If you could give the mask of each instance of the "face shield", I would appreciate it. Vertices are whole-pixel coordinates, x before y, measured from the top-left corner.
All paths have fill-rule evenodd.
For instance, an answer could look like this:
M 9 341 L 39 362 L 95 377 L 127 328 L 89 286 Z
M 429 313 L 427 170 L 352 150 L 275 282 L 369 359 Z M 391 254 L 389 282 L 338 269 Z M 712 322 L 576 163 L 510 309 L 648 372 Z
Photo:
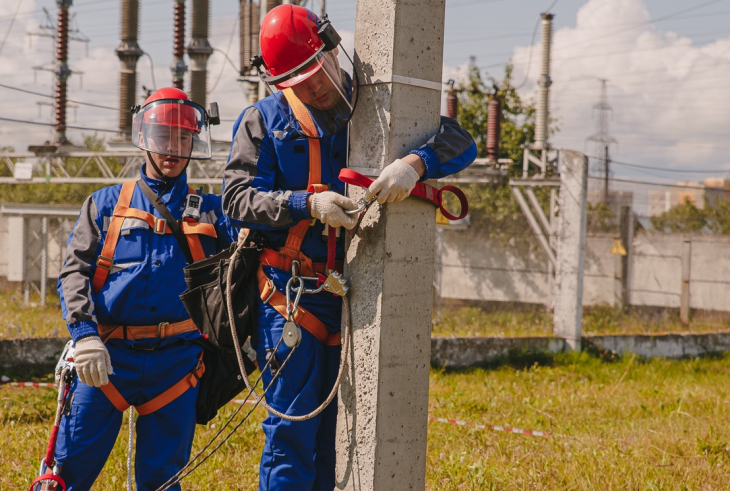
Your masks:
M 288 120 L 291 127 L 303 135 L 312 138 L 322 138 L 331 137 L 345 128 L 351 119 L 354 109 L 353 99 L 357 99 L 354 93 L 357 89 L 350 74 L 341 69 L 337 57 L 338 49 L 330 51 L 320 51 L 304 65 L 281 77 L 261 77 L 273 95 L 283 113 Z
M 209 123 L 206 113 L 202 107 L 192 102 L 179 99 L 161 99 L 152 102 L 137 110 L 133 118 L 132 142 L 137 147 L 143 150 L 157 154 L 178 158 L 203 160 L 211 158 L 211 148 Z

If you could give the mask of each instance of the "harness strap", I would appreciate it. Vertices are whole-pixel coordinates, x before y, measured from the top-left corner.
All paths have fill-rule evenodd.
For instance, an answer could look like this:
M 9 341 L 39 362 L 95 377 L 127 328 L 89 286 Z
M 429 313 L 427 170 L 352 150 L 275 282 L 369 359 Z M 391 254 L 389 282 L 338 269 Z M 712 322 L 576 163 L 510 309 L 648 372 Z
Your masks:
M 339 332 L 335 333 L 330 333 L 319 319 L 302 307 L 298 307 L 294 315 L 294 322 L 308 331 L 323 344 L 327 346 L 337 346 L 341 344 L 341 335 Z M 286 318 L 286 300 L 285 295 L 278 291 L 271 280 L 265 274 L 261 265 L 257 272 L 261 300 L 275 309 L 278 313 Z
M 142 416 L 153 413 L 178 398 L 190 388 L 196 387 L 198 382 L 206 370 L 203 361 L 203 352 L 201 354 L 195 368 L 188 374 L 170 388 L 144 404 L 135 407 L 137 413 Z M 123 412 L 131 406 L 111 382 L 107 384 L 99 387 L 116 409 Z
M 128 181 L 123 184 L 107 234 L 103 248 L 100 255 L 97 259 L 97 266 L 92 281 L 93 292 L 98 293 L 104 285 L 113 265 L 113 257 L 120 234 L 123 221 L 122 217 L 117 216 L 117 208 L 129 208 L 136 183 L 135 181 Z
M 309 139 L 309 175 L 308 186 L 321 183 L 321 151 L 317 128 L 310 113 L 294 93 L 291 88 L 286 88 L 282 90 L 295 116 L 306 135 L 314 137 Z
M 262 265 L 268 266 L 288 272 L 291 271 L 292 263 L 295 259 L 281 254 L 277 251 L 270 249 L 263 249 L 259 254 L 259 260 Z M 314 276 L 318 273 L 325 275 L 327 274 L 327 269 L 333 270 L 342 273 L 344 264 L 341 260 L 334 263 L 334 269 L 328 267 L 327 263 L 321 262 L 313 262 L 307 257 L 302 254 L 298 260 L 300 263 L 300 274 L 304 276 Z
M 98 293 L 105 284 L 114 263 L 113 258 L 121 233 L 121 228 L 125 218 L 135 218 L 145 221 L 156 234 L 173 234 L 172 230 L 165 220 L 159 218 L 148 212 L 130 207 L 131 200 L 136 186 L 136 181 L 127 181 L 123 185 L 111 219 L 101 254 L 97 259 L 97 266 L 92 281 L 92 286 L 94 293 Z M 198 223 L 182 222 L 181 227 L 190 249 L 193 261 L 197 261 L 206 258 L 199 236 L 203 235 L 215 238 L 217 234 L 214 225 L 207 223 Z M 190 186 L 188 190 L 191 195 L 194 191 Z
M 141 326 L 107 325 L 102 324 L 98 326 L 99 334 L 103 343 L 110 339 L 122 339 L 135 341 L 140 339 L 149 338 L 164 338 L 198 330 L 191 318 L 187 320 L 175 323 L 170 323 L 164 322 L 157 325 Z

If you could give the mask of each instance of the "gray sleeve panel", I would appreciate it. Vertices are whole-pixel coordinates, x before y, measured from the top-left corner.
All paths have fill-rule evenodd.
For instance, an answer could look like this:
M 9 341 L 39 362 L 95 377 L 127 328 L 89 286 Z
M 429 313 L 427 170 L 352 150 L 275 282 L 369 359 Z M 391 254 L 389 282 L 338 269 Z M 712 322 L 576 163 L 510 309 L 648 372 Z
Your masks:
M 449 162 L 469 150 L 474 143 L 472 136 L 460 126 L 456 119 L 444 116 L 441 116 L 441 125 L 437 134 L 425 145 L 431 148 L 438 158 L 441 163 Z
M 69 325 L 82 321 L 90 321 L 97 322 L 95 314 L 95 308 L 91 284 L 91 271 L 96 259 L 101 239 L 101 233 L 95 220 L 98 213 L 94 199 L 91 195 L 83 204 L 79 218 L 67 247 L 65 262 L 59 276 L 63 291 L 67 312 L 66 320 Z
M 294 221 L 288 205 L 291 191 L 274 191 L 276 176 L 276 156 L 272 142 L 264 123 L 263 117 L 257 108 L 251 107 L 245 112 L 234 136 L 229 159 L 224 172 L 223 212 L 233 220 L 268 226 L 282 226 L 289 225 Z

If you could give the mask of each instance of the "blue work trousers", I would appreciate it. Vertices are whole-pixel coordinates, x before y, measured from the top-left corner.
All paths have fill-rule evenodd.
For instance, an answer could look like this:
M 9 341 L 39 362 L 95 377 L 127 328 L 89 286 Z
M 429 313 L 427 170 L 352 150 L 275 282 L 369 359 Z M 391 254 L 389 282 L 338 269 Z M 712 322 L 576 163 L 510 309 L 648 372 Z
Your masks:
M 116 441 L 123 419 L 123 413 L 115 408 L 101 390 L 82 383 L 76 378 L 71 388 L 72 402 L 70 409 L 62 418 L 56 451 L 57 462 L 62 465 L 61 476 L 65 481 L 69 491 L 85 491 L 90 489 L 103 467 Z M 138 490 L 154 491 L 186 464 L 189 458 L 195 429 L 195 406 L 198 387 L 190 388 L 178 398 L 155 412 L 136 418 L 135 467 L 135 482 Z M 189 374 L 196 365 L 202 348 L 193 342 L 184 340 L 153 350 L 135 349 L 122 340 L 111 340 L 106 344 L 114 371 L 109 378 L 129 404 L 139 405 L 151 400 Z M 181 489 L 179 485 L 170 489 Z
M 260 464 L 259 491 L 332 491 L 335 486 L 335 448 L 337 409 L 337 397 L 316 417 L 300 422 L 287 421 L 270 414 L 264 421 L 262 425 L 265 436 L 265 443 Z M 280 412 L 291 415 L 304 415 L 315 409 L 325 400 L 336 380 L 340 359 L 341 347 L 324 345 L 306 330 L 302 328 L 302 339 L 265 395 L 268 404 Z M 258 366 L 263 368 L 266 363 L 267 351 L 275 348 L 281 337 L 285 319 L 270 306 L 259 300 L 256 329 L 252 338 L 252 345 L 256 351 Z M 341 300 L 325 292 L 313 295 L 304 295 L 301 305 L 324 322 L 330 332 L 340 331 Z M 283 365 L 291 351 L 282 341 L 276 352 L 277 365 Z M 273 377 L 271 369 L 267 368 L 263 374 L 264 387 L 268 387 Z M 281 289 L 284 278 L 275 278 L 274 283 Z

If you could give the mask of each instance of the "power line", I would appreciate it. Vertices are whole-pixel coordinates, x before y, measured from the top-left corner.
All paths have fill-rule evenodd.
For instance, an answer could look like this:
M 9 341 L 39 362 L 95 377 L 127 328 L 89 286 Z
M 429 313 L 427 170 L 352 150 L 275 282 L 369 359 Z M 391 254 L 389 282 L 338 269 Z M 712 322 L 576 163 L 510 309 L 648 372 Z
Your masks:
M 55 99 L 55 97 L 50 95 L 31 91 L 20 88 L 7 85 L 1 83 L 0 86 L 4 88 L 34 95 L 48 98 Z M 68 99 L 67 101 L 76 104 L 105 109 L 116 111 L 119 109 L 117 108 L 109 107 L 80 101 L 72 100 Z
M 11 31 L 18 14 L 19 9 L 23 2 L 23 0 L 18 0 L 18 2 L 17 6 L 7 30 L 2 42 L 2 44 L 0 44 L 0 54 L 1 54 L 6 43 L 8 37 Z
M 42 126 L 51 127 L 55 127 L 55 124 L 49 123 L 44 123 L 36 122 L 21 120 L 10 118 L 0 117 L 0 121 L 4 121 L 8 122 L 28 124 Z M 72 126 L 66 126 L 66 128 L 71 129 L 112 133 L 119 133 L 121 130 L 114 130 L 95 128 Z
M 709 174 L 721 172 L 723 171 L 720 169 L 711 170 L 709 169 L 673 169 L 649 166 L 617 161 L 612 159 L 610 163 L 629 167 L 652 170 L 665 172 L 678 173 L 707 173 Z M 594 156 L 588 155 L 588 157 L 601 160 L 603 157 Z

